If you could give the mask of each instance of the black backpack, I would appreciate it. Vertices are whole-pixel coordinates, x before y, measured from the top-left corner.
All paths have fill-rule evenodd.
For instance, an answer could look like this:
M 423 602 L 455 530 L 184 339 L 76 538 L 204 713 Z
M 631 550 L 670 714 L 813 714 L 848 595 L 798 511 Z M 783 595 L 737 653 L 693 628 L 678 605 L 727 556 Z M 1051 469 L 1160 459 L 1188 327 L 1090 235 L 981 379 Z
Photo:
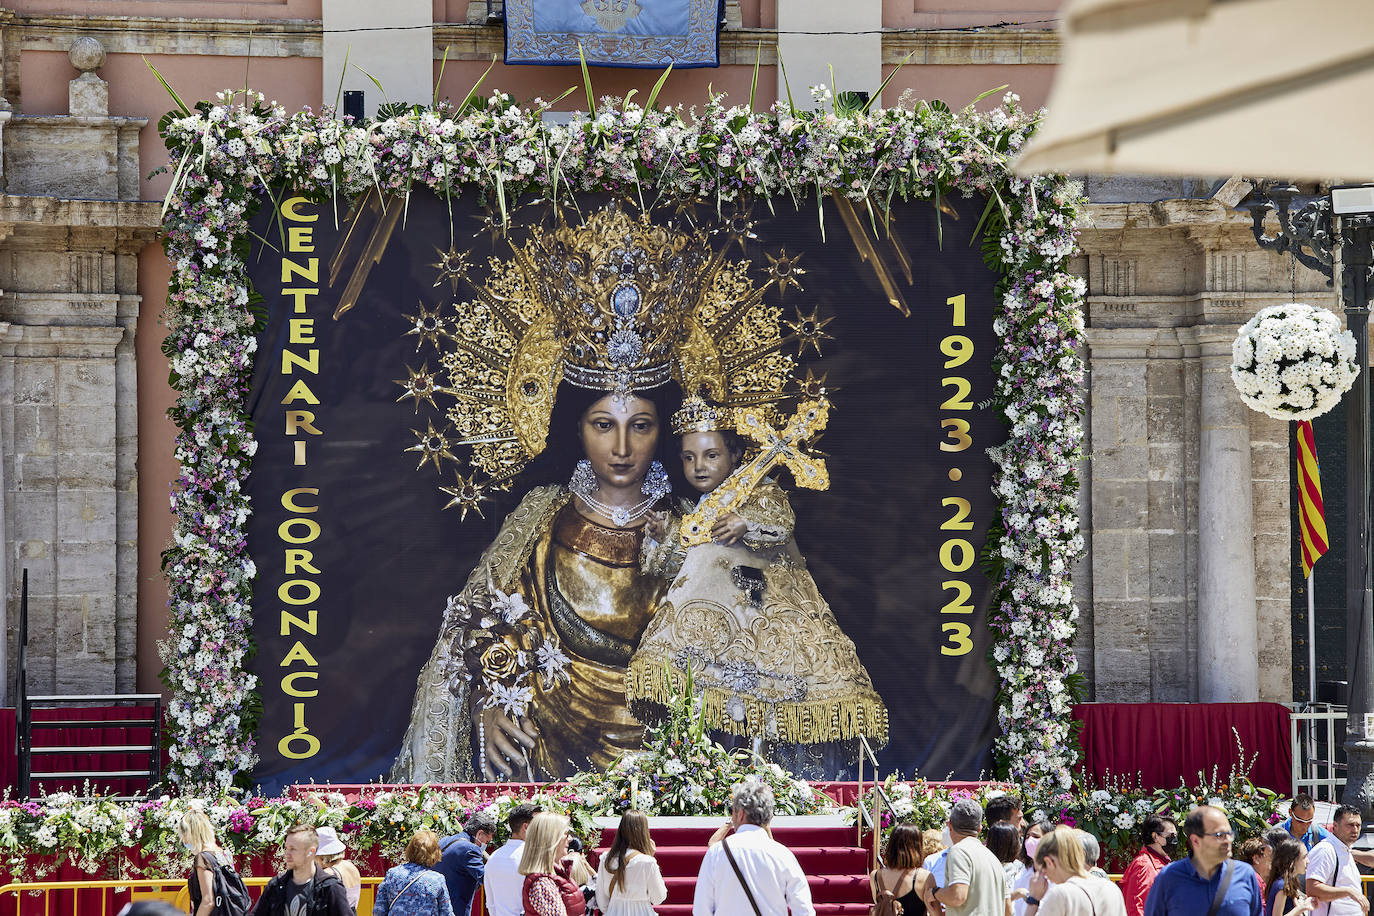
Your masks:
M 221 861 L 217 855 L 207 856 L 214 865 L 212 884 L 215 916 L 246 916 L 252 907 L 252 902 L 244 881 L 229 861 Z

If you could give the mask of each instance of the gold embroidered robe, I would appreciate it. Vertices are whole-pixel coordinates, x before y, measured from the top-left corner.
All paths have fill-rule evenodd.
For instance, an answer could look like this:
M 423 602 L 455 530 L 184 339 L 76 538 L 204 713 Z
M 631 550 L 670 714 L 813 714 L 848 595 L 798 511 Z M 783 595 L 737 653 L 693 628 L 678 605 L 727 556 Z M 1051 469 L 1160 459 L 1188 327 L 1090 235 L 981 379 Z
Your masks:
M 563 487 L 542 487 L 531 491 L 512 512 L 470 576 L 462 593 L 452 600 L 433 653 L 419 675 L 409 726 L 391 776 L 393 781 L 413 783 L 470 781 L 480 776 L 473 765 L 477 743 L 472 707 L 472 672 L 468 671 L 460 650 L 465 629 L 472 625 L 452 612 L 457 605 L 479 603 L 494 589 L 504 595 L 519 594 L 526 602 L 538 643 L 557 645 L 568 659 L 563 675 L 551 682 L 534 675 L 529 680 L 535 691 L 527 714 L 540 735 L 532 756 L 535 780 L 557 779 L 586 766 L 606 767 L 623 752 L 641 747 L 643 727 L 625 708 L 625 666 L 667 585 L 640 569 L 641 529 L 606 529 L 585 519 L 573 507 Z M 526 644 L 527 664 L 533 665 L 534 644 Z
M 794 515 L 784 490 L 766 479 L 737 511 L 749 527 L 742 543 L 728 547 L 712 542 L 683 549 L 674 529 L 667 544 L 646 543 L 643 560 L 646 569 L 674 579 L 631 661 L 627 677 L 627 696 L 631 709 L 648 718 L 666 701 L 669 691 L 680 687 L 690 664 L 695 688 L 702 697 L 709 726 L 726 732 L 793 744 L 821 744 L 855 739 L 860 734 L 879 744 L 887 742 L 887 711 L 850 641 L 820 594 L 792 538 Z

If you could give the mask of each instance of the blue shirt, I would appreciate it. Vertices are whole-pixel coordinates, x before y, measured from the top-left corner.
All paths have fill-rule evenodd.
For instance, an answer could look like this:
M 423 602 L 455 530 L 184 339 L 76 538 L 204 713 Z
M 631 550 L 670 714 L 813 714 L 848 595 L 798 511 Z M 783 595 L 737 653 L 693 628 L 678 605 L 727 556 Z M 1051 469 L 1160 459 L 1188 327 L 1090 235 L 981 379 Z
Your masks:
M 927 857 L 923 862 L 923 867 L 933 875 L 936 888 L 943 888 L 945 884 L 945 869 L 948 853 L 947 848 Z
M 1195 868 L 1190 857 L 1170 864 L 1160 871 L 1152 885 L 1145 905 L 1145 916 L 1206 916 L 1217 892 L 1224 870 L 1229 867 L 1234 873 L 1216 916 L 1263 916 L 1263 902 L 1257 876 L 1251 866 L 1236 860 L 1228 860 L 1218 867 L 1210 879 L 1205 881 Z
M 1309 852 L 1318 843 L 1326 839 L 1331 835 L 1313 820 L 1306 833 L 1299 838 Z M 1292 819 L 1291 817 L 1281 822 L 1280 826 L 1291 834 Z
M 470 913 L 477 888 L 483 884 L 485 861 L 482 851 L 468 834 L 460 833 L 454 836 L 446 837 L 440 842 L 441 858 L 433 870 L 442 875 L 447 885 L 449 898 L 454 912 L 458 916 L 466 916 Z
M 372 912 L 376 916 L 453 916 L 445 881 L 435 871 L 413 863 L 405 863 L 389 869 L 377 891 Z

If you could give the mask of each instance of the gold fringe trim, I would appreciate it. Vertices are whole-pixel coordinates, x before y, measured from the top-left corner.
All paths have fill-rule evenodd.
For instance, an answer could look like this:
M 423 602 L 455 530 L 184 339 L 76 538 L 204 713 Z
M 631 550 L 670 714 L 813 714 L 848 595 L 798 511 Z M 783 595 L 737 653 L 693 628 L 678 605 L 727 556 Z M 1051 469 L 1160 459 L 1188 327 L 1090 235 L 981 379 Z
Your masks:
M 798 744 L 817 744 L 856 739 L 861 735 L 880 748 L 888 742 L 888 714 L 885 706 L 875 692 L 828 700 L 767 703 L 754 698 L 739 696 L 745 706 L 745 719 L 739 722 L 726 711 L 726 704 L 735 694 L 712 687 L 701 687 L 699 683 L 694 685 L 703 703 L 707 727 L 729 733 L 751 737 L 765 735 L 765 716 L 771 708 L 776 717 L 777 729 L 776 740 Z M 631 711 L 642 720 L 662 717 L 662 712 L 685 688 L 685 674 L 659 662 L 637 657 L 632 659 L 626 674 L 626 696 Z

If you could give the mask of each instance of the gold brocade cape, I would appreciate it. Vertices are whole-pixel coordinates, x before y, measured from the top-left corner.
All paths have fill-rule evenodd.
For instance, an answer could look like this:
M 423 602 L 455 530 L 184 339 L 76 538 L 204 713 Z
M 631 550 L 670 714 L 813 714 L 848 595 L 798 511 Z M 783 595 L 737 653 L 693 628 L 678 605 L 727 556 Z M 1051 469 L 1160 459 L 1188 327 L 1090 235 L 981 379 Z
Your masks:
M 537 679 L 528 715 L 540 735 L 532 755 L 535 780 L 558 779 L 588 765 L 604 768 L 623 752 L 640 748 L 644 729 L 625 706 L 625 667 L 666 587 L 666 582 L 640 570 L 642 531 L 604 528 L 584 518 L 572 506 L 563 487 L 540 487 L 529 492 L 507 519 L 469 577 L 458 601 L 495 590 L 524 597 L 541 641 L 554 640 L 568 658 L 565 677 L 548 686 Z M 409 725 L 390 779 L 410 783 L 471 781 L 478 777 L 474 749 L 478 750 L 471 704 L 471 685 L 461 657 L 454 658 L 453 644 L 465 625 L 447 615 L 431 657 L 420 672 Z
M 784 490 L 766 479 L 737 511 L 749 526 L 742 543 L 728 547 L 712 542 L 683 549 L 673 536 L 667 544 L 645 543 L 644 568 L 674 579 L 632 658 L 626 678 L 629 707 L 643 717 L 653 717 L 674 690 L 681 690 L 690 665 L 694 689 L 701 695 L 708 726 L 730 733 L 796 744 L 819 744 L 856 739 L 860 734 L 881 745 L 888 740 L 888 714 L 853 646 L 818 590 L 792 537 L 794 516 Z

